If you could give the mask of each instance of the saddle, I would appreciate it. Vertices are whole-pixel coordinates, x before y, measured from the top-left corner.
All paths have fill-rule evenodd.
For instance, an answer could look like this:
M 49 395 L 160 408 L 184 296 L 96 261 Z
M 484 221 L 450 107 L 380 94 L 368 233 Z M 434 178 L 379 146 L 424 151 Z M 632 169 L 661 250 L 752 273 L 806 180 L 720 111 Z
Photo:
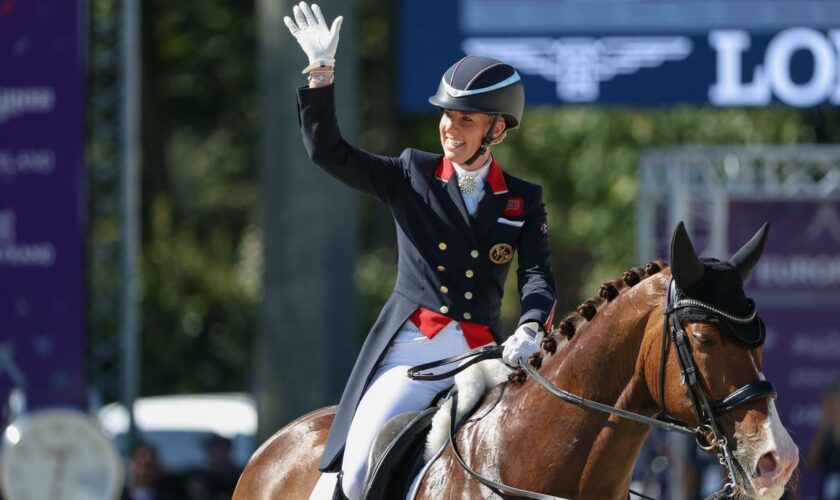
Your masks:
M 379 433 L 372 446 L 368 461 L 368 467 L 363 490 L 363 498 L 368 500 L 404 498 L 414 479 L 425 463 L 423 455 L 427 435 L 439 406 L 435 404 L 420 412 L 410 412 L 398 415 L 390 419 Z
M 497 359 L 475 364 L 471 363 L 461 366 L 455 376 L 454 388 L 444 390 L 437 395 L 427 409 L 420 412 L 410 412 L 395 416 L 387 422 L 374 441 L 369 457 L 363 498 L 370 500 L 381 499 L 404 498 L 416 476 L 447 440 L 452 418 L 457 424 L 465 422 L 481 398 L 493 387 L 506 380 L 510 370 Z M 456 391 L 459 396 L 455 404 L 457 412 L 452 408 L 454 402 L 452 396 Z

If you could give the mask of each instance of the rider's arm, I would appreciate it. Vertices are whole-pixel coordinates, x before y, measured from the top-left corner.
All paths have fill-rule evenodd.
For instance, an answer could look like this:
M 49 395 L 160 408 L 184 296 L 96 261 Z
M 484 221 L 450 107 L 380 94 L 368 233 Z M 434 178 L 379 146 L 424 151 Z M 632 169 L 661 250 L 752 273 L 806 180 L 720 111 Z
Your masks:
M 353 146 L 344 140 L 340 132 L 336 117 L 333 86 L 335 58 L 342 19 L 339 15 L 329 28 L 320 8 L 313 4 L 311 8 L 304 1 L 293 7 L 294 20 L 287 16 L 284 20 L 290 32 L 294 36 L 309 59 L 309 63 L 303 71 L 308 77 L 308 86 L 298 90 L 298 103 L 299 119 L 305 146 L 312 161 L 346 184 L 362 192 L 373 195 L 386 202 L 390 200 L 394 182 L 407 172 L 407 162 L 398 158 L 375 155 Z
M 376 155 L 356 147 L 344 140 L 341 134 L 336 117 L 334 95 L 334 85 L 329 85 L 311 88 L 302 88 L 298 90 L 298 102 L 299 118 L 304 144 L 311 160 L 326 171 L 347 185 L 362 192 L 372 195 L 387 203 L 391 198 L 394 182 L 406 175 L 407 156 L 408 152 L 404 153 L 405 161 L 400 158 Z
M 544 204 L 542 200 L 542 188 L 536 185 L 536 190 L 526 214 L 525 222 L 517 244 L 518 261 L 519 265 L 517 273 L 521 305 L 520 325 L 534 320 L 540 325 L 544 325 L 550 316 L 555 304 L 555 287 L 551 265 L 549 244 L 547 230 L 547 216 Z

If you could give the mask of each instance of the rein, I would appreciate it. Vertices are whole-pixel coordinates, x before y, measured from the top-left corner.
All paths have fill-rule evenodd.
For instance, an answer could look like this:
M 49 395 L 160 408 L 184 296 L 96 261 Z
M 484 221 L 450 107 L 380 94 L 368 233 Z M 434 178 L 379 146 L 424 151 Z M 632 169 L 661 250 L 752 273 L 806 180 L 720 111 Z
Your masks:
M 680 432 L 694 436 L 697 431 L 684 425 L 662 421 L 607 405 L 572 394 L 554 385 L 540 374 L 527 362 L 520 361 L 520 366 L 538 383 L 551 393 L 563 400 L 583 407 L 614 414 L 638 422 L 676 432 Z M 431 381 L 445 379 L 462 371 L 471 365 L 485 360 L 502 358 L 502 346 L 492 345 L 475 349 L 463 354 L 412 367 L 407 372 L 409 378 L 416 380 Z M 507 495 L 538 500 L 564 500 L 557 497 L 512 487 L 485 477 L 472 469 L 465 461 L 458 448 L 455 440 L 458 392 L 454 389 L 451 394 L 449 441 L 454 456 L 464 470 L 475 479 L 501 497 Z M 470 360 L 455 368 L 444 372 L 434 373 L 425 373 L 421 371 L 451 364 L 464 359 Z M 630 493 L 645 499 L 654 500 L 631 489 Z
M 700 308 L 723 319 L 736 322 L 750 322 L 757 316 L 755 308 L 749 317 L 739 317 L 728 314 L 702 302 L 691 299 L 676 300 L 675 281 L 669 283 L 664 314 L 662 349 L 660 371 L 660 415 L 654 418 L 621 409 L 576 395 L 558 387 L 539 373 L 527 360 L 520 360 L 519 366 L 544 389 L 564 401 L 586 408 L 614 415 L 646 425 L 693 436 L 701 450 L 711 453 L 715 451 L 720 464 L 726 471 L 728 480 L 719 491 L 703 500 L 710 500 L 733 497 L 738 485 L 733 459 L 726 439 L 717 420 L 718 416 L 746 403 L 763 398 L 776 398 L 776 392 L 772 384 L 765 380 L 754 381 L 734 391 L 716 403 L 711 403 L 702 386 L 686 333 L 674 312 L 686 307 Z M 665 410 L 664 399 L 665 369 L 669 338 L 674 345 L 682 376 L 689 389 L 689 394 L 699 425 L 693 428 L 672 416 Z M 479 348 L 460 355 L 412 367 L 407 373 L 413 380 L 438 380 L 447 378 L 480 361 L 502 357 L 502 346 L 494 345 Z M 453 391 L 449 435 L 453 453 L 460 464 L 470 475 L 500 496 L 509 495 L 540 500 L 552 500 L 558 497 L 517 489 L 489 479 L 472 470 L 463 459 L 456 445 L 455 434 L 457 403 L 457 391 Z M 438 373 L 426 373 L 422 371 L 451 364 L 466 359 L 470 360 L 449 371 Z M 714 441 L 709 443 L 706 436 L 710 433 L 714 436 Z M 637 496 L 648 498 L 631 490 Z
M 483 347 L 477 348 L 462 354 L 412 367 L 407 370 L 407 376 L 413 380 L 428 381 L 435 381 L 448 378 L 462 371 L 472 365 L 485 360 L 502 358 L 502 347 L 497 345 L 488 345 Z M 470 359 L 465 363 L 461 364 L 455 368 L 446 372 L 430 373 L 424 373 L 421 371 L 452 364 L 463 359 Z

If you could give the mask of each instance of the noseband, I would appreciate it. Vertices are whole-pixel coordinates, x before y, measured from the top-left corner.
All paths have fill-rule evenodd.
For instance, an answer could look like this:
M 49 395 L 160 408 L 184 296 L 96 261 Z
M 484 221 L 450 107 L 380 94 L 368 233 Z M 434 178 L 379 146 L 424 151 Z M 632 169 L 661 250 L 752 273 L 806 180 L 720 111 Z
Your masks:
M 691 345 L 676 312 L 685 308 L 702 309 L 706 315 L 717 320 L 745 324 L 756 320 L 757 309 L 751 300 L 752 312 L 745 316 L 736 316 L 695 299 L 678 299 L 674 279 L 669 282 L 664 315 L 660 372 L 659 404 L 661 409 L 659 419 L 688 427 L 666 411 L 664 398 L 665 390 L 665 371 L 669 337 L 674 346 L 681 370 L 681 376 L 687 386 L 693 409 L 699 425 L 696 429 L 695 440 L 700 448 L 710 453 L 716 450 L 719 462 L 727 471 L 728 481 L 720 492 L 716 493 L 712 498 L 727 497 L 733 495 L 737 484 L 732 456 L 725 436 L 718 421 L 720 415 L 758 399 L 768 398 L 776 399 L 777 393 L 773 385 L 767 380 L 756 380 L 734 391 L 715 403 L 711 403 L 701 381 L 692 353 Z M 713 434 L 713 442 L 708 441 L 708 434 Z

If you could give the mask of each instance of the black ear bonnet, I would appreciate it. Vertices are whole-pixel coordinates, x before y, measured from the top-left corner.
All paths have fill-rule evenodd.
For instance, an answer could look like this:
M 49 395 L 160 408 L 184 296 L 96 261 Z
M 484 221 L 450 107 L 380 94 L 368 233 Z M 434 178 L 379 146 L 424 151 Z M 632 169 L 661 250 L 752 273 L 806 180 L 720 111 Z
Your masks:
M 755 309 L 755 303 L 744 294 L 743 282 L 737 269 L 731 263 L 711 258 L 700 258 L 705 271 L 700 280 L 685 290 L 675 287 L 677 300 L 692 299 L 700 301 L 724 312 L 737 317 L 749 317 Z M 764 323 L 757 314 L 751 322 L 745 323 L 731 321 L 720 315 L 714 314 L 703 308 L 688 307 L 677 309 L 676 314 L 680 322 L 706 322 L 714 325 L 732 338 L 750 347 L 755 347 L 763 344 L 766 332 Z
M 743 285 L 760 258 L 769 228 L 767 223 L 728 261 L 709 258 L 698 258 L 684 225 L 680 221 L 673 237 L 671 247 L 673 285 L 670 300 L 671 305 L 683 300 L 674 311 L 679 322 L 710 322 L 737 341 L 750 347 L 755 347 L 763 344 L 766 333 L 765 325 L 756 312 L 754 302 L 745 295 Z M 690 305 L 692 300 L 702 303 L 695 306 Z

